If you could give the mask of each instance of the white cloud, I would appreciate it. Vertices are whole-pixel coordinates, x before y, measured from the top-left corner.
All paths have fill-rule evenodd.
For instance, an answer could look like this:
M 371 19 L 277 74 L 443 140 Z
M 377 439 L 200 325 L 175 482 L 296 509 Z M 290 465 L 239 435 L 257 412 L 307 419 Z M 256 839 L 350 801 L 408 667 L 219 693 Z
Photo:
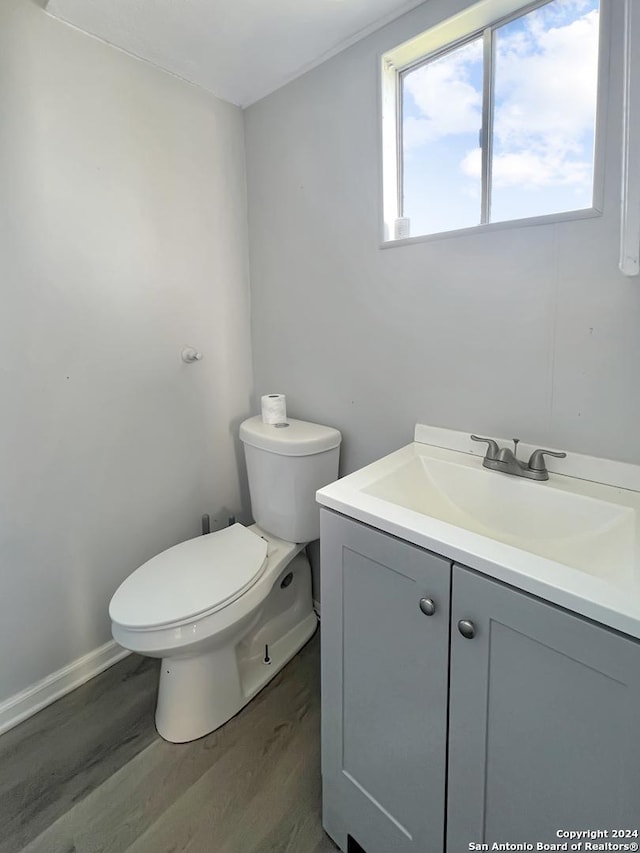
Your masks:
M 592 152 L 588 149 L 593 129 L 596 91 L 598 48 L 598 13 L 593 0 L 556 0 L 497 31 L 493 177 L 494 186 L 589 186 L 592 173 Z M 418 109 L 418 114 L 406 117 L 403 128 L 405 151 L 445 137 L 475 132 L 481 127 L 481 45 L 478 40 L 405 76 L 405 84 Z M 466 153 L 460 163 L 461 173 L 477 181 L 481 167 L 480 150 L 475 147 Z M 458 140 L 469 148 L 469 140 Z
M 453 134 L 478 131 L 481 126 L 482 100 L 481 88 L 471 81 L 472 74 L 481 72 L 482 48 L 478 40 L 467 45 L 406 75 L 405 86 L 413 98 L 421 117 L 407 117 L 403 124 L 403 135 L 405 148 L 411 148 Z
M 570 161 L 561 154 L 551 151 L 538 152 L 526 150 L 502 154 L 494 157 L 492 170 L 493 182 L 495 187 L 517 186 L 526 189 L 550 186 L 582 187 L 591 180 L 591 164 L 583 161 Z M 481 173 L 481 149 L 472 149 L 466 153 L 460 164 L 463 174 L 477 181 Z
M 577 161 L 569 161 L 561 155 L 555 155 L 551 152 L 522 151 L 514 153 L 504 154 L 494 158 L 493 169 L 494 186 L 510 186 L 517 185 L 527 189 L 544 186 L 583 186 L 589 182 L 591 177 L 591 163 Z
M 553 3 L 526 17 L 527 32 L 498 34 L 496 69 L 496 110 L 494 124 L 494 184 L 536 186 L 589 184 L 591 177 L 591 151 L 584 148 L 593 130 L 597 72 L 598 36 L 598 11 L 587 11 L 581 18 L 567 23 L 567 12 L 585 8 L 584 0 L 568 0 L 563 3 Z
M 479 148 L 475 148 L 468 151 L 461 162 L 461 170 L 466 176 L 477 179 L 481 176 L 482 160 L 481 150 Z
M 524 38 L 522 33 L 498 39 L 496 70 L 496 86 L 498 98 L 502 95 L 504 100 L 497 110 L 495 132 L 507 136 L 511 134 L 518 136 L 537 132 L 547 134 L 553 128 L 557 136 L 563 135 L 574 139 L 592 124 L 597 64 L 598 12 L 591 12 L 571 24 L 537 33 L 537 27 L 531 26 L 531 40 Z

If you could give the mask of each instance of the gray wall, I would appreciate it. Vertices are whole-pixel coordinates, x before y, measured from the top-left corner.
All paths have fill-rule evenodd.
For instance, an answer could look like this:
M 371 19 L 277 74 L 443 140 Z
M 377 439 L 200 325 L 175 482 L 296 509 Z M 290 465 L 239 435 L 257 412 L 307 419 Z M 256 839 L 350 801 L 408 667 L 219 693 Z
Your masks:
M 350 471 L 410 441 L 416 421 L 486 434 L 515 435 L 532 442 L 640 463 L 640 279 L 625 279 L 618 271 L 621 96 L 620 37 L 622 4 L 614 4 L 614 32 L 606 141 L 605 210 L 600 218 L 438 239 L 406 246 L 380 249 L 378 55 L 466 4 L 432 0 L 246 110 L 245 117 L 248 180 L 255 393 L 286 392 L 290 414 L 339 427 L 344 435 L 343 471 Z
M 240 110 L 50 18 L 40 7 L 26 0 L 0 0 L 0 400 L 0 702 L 111 639 L 108 603 L 119 582 L 142 562 L 165 547 L 199 532 L 199 514 L 208 510 L 221 526 L 242 503 L 234 437 L 239 419 L 249 412 L 251 370 L 243 122 Z M 179 351 L 186 343 L 202 350 L 205 360 L 191 367 L 180 362 Z

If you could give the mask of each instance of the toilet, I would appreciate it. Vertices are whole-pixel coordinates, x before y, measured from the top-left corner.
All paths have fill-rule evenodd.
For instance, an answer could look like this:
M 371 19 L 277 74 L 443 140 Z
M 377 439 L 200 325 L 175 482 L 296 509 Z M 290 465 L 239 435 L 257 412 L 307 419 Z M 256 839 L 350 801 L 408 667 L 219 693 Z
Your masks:
M 319 510 L 315 502 L 315 491 L 337 478 L 341 434 L 332 428 L 293 419 L 281 424 L 264 424 L 260 416 L 243 421 L 239 435 L 244 445 L 253 517 L 256 523 L 247 527 L 239 524 L 180 543 L 147 561 L 124 580 L 113 596 L 109 609 L 114 639 L 125 648 L 139 654 L 162 659 L 155 719 L 158 732 L 167 741 L 182 743 L 202 737 L 227 722 L 264 687 L 312 636 L 318 623 L 312 604 L 310 564 L 304 550 L 307 543 L 319 537 Z

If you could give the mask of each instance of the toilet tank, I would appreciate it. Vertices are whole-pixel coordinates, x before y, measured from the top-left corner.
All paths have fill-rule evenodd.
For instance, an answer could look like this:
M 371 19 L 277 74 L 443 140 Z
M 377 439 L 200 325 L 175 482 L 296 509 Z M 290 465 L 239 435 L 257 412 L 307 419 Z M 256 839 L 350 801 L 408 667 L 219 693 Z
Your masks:
M 265 424 L 259 415 L 241 423 L 239 435 L 244 444 L 249 484 L 252 512 L 255 521 L 263 530 L 289 542 L 302 543 L 319 538 L 319 508 L 315 500 L 315 491 L 337 479 L 341 433 L 333 428 L 289 418 L 286 424 Z

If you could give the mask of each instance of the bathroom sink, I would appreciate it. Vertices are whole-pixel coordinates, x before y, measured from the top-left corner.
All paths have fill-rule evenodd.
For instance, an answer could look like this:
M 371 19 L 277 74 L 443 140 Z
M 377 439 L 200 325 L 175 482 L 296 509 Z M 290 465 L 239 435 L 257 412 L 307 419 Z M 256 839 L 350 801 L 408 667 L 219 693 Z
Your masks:
M 480 458 L 458 454 L 463 458 L 455 463 L 420 454 L 362 489 L 364 493 L 558 562 L 596 575 L 622 571 L 631 564 L 635 547 L 636 513 L 633 508 L 581 494 L 579 479 L 568 490 L 566 482 L 557 483 L 555 478 L 543 483 L 523 479 L 485 469 Z
M 483 457 L 468 434 L 418 424 L 414 442 L 325 487 L 316 494 L 319 504 L 494 578 L 640 639 L 640 466 L 571 453 L 563 460 L 549 459 L 549 480 L 537 481 L 483 468 Z M 520 442 L 520 456 L 525 460 L 536 447 Z

